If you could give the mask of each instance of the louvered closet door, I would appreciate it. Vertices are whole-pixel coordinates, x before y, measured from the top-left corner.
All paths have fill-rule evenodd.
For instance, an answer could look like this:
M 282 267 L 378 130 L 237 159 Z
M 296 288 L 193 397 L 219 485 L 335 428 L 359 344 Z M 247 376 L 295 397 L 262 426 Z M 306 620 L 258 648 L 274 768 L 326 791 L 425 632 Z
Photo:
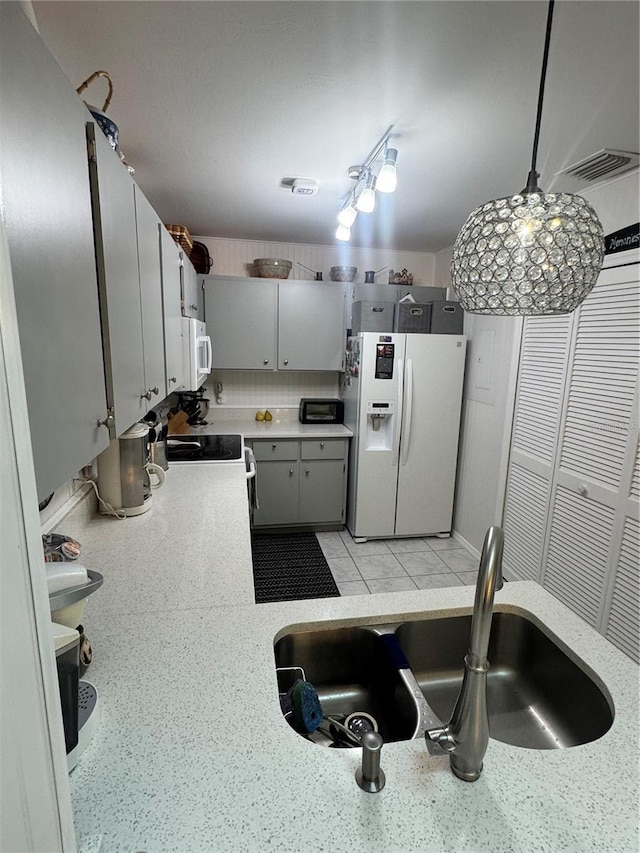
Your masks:
M 635 442 L 636 448 L 633 468 L 631 475 L 615 575 L 613 577 L 604 611 L 604 635 L 637 662 L 640 663 L 640 627 L 639 623 L 640 603 L 640 528 L 639 520 L 640 509 L 640 448 L 638 444 L 638 427 L 636 423 L 635 428 Z
M 543 585 L 600 631 L 617 620 L 607 612 L 614 598 L 620 605 L 632 580 L 630 568 L 633 549 L 633 502 L 629 498 L 637 439 L 639 309 L 637 266 L 603 271 L 596 286 L 579 311 L 572 349 L 570 374 L 565 401 L 558 458 L 553 485 L 548 537 L 542 577 Z M 620 587 L 614 592 L 618 570 Z M 637 525 L 637 498 L 635 517 Z
M 520 357 L 520 363 L 503 525 L 505 533 L 504 566 L 506 576 L 521 579 L 540 579 L 552 481 L 559 435 L 569 350 L 572 315 L 543 318 L 528 318 L 524 323 Z

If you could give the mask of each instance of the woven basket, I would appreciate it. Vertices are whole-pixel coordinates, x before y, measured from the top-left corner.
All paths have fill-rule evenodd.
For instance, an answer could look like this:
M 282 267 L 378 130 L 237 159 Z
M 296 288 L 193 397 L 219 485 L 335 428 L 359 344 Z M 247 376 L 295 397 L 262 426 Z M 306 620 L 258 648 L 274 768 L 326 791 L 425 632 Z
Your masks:
M 187 227 L 171 224 L 165 224 L 166 229 L 168 230 L 174 240 L 186 254 L 190 257 L 193 247 L 193 240 Z

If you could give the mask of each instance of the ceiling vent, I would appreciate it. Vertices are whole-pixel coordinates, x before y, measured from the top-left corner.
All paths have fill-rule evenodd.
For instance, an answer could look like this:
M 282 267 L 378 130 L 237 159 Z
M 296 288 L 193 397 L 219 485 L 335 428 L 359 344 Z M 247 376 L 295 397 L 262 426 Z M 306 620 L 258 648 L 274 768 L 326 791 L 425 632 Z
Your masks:
M 556 173 L 557 176 L 562 175 L 589 182 L 598 181 L 606 177 L 611 177 L 636 167 L 640 161 L 640 156 L 637 152 L 621 151 L 609 149 L 602 149 L 596 153 Z

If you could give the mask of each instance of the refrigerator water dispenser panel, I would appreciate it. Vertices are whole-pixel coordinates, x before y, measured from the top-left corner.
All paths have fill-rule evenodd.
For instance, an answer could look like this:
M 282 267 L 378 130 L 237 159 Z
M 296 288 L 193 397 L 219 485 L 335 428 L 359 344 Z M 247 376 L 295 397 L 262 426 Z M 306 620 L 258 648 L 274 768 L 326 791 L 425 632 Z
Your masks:
M 393 417 L 395 405 L 393 401 L 368 401 L 366 406 L 367 416 L 367 425 L 365 443 L 365 450 L 391 450 L 393 445 Z
M 395 345 L 392 343 L 380 343 L 376 345 L 375 376 L 376 379 L 393 379 L 394 355 L 394 349 Z

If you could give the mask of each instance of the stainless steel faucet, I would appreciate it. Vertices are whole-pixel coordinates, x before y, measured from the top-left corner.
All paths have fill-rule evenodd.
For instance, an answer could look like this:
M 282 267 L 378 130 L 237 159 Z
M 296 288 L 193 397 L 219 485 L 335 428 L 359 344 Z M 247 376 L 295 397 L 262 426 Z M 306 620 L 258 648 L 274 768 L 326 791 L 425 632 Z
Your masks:
M 487 657 L 493 611 L 494 593 L 504 585 L 501 565 L 504 539 L 502 528 L 495 526 L 488 529 L 484 542 L 478 574 L 470 636 L 469 650 L 464 660 L 465 668 L 462 685 L 450 721 L 444 726 L 429 728 L 425 733 L 427 749 L 431 755 L 450 754 L 450 765 L 453 772 L 459 779 L 472 782 L 477 780 L 481 774 L 489 738 L 488 718 L 486 700 L 486 683 L 489 664 Z

